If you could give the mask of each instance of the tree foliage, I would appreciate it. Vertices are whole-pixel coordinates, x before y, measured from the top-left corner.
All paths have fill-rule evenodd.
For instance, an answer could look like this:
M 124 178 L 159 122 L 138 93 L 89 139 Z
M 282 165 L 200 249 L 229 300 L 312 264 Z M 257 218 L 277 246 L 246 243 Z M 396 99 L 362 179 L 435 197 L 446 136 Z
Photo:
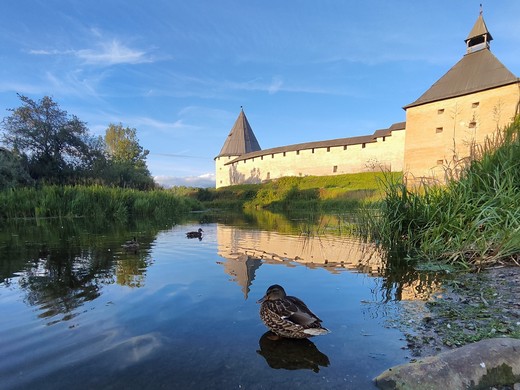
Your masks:
M 110 124 L 106 131 L 105 138 L 106 151 L 111 164 L 111 168 L 107 178 L 116 185 L 122 187 L 132 187 L 142 189 L 152 188 L 154 183 L 146 164 L 146 158 L 149 152 L 140 145 L 137 136 L 137 129 L 128 127 L 124 128 L 121 124 Z
M 1 121 L 2 142 L 7 148 L 0 148 L 0 189 L 29 184 L 33 182 L 45 184 L 96 184 L 141 189 L 153 189 L 155 185 L 146 164 L 146 157 L 149 152 L 141 147 L 136 136 L 136 129 L 111 124 L 107 130 L 105 138 L 91 136 L 85 123 L 61 109 L 51 97 L 45 96 L 39 102 L 22 95 L 18 95 L 22 103 L 20 107 L 8 110 L 11 114 Z
M 18 155 L 5 149 L 0 147 L 0 190 L 14 188 L 20 185 L 27 185 L 33 182 L 26 168 L 26 161 Z
M 3 133 L 3 142 L 26 159 L 28 166 L 28 171 L 32 178 L 39 181 L 62 184 L 77 180 L 91 170 L 95 160 L 103 156 L 103 152 L 98 142 L 89 135 L 86 125 L 75 116 L 69 116 L 66 111 L 60 109 L 58 105 L 51 97 L 45 96 L 40 101 L 35 101 L 23 95 L 19 95 L 23 105 L 15 109 L 8 109 L 12 113 L 2 121 Z

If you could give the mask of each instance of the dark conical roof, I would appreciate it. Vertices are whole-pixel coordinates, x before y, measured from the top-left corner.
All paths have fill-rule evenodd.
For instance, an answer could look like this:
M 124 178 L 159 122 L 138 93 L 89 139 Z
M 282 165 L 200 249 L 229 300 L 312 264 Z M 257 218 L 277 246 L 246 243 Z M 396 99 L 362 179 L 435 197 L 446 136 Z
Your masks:
M 473 39 L 486 36 L 485 37 L 487 42 L 491 41 L 493 39 L 491 35 L 488 30 L 482 15 L 481 13 L 478 18 L 468 36 L 465 41 L 466 42 L 470 41 Z
M 246 117 L 242 109 L 224 144 L 218 156 L 216 157 L 225 156 L 239 156 L 243 154 L 261 150 L 260 146 Z

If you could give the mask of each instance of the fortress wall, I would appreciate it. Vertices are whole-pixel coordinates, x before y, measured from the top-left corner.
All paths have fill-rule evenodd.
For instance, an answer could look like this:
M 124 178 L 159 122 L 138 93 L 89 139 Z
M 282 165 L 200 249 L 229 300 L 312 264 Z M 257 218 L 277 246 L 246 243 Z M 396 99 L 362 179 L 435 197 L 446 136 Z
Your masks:
M 430 103 L 407 109 L 406 124 L 406 134 L 404 160 L 404 168 L 408 181 L 412 184 L 424 177 L 433 178 L 444 182 L 445 166 L 453 167 L 461 160 L 470 156 L 472 143 L 483 144 L 486 138 L 493 135 L 498 128 L 502 128 L 511 122 L 515 114 L 516 107 L 520 99 L 519 87 L 517 83 L 490 90 Z
M 377 138 L 377 142 L 353 145 L 324 147 L 268 154 L 238 161 L 232 164 L 222 165 L 217 157 L 217 187 L 245 183 L 260 183 L 265 180 L 275 179 L 286 176 L 298 176 L 315 175 L 320 176 L 373 171 L 378 171 L 382 168 L 394 171 L 402 171 L 404 150 L 405 130 L 393 130 L 391 136 Z M 224 177 L 227 171 L 228 182 Z M 222 172 L 222 178 L 219 178 L 219 172 Z

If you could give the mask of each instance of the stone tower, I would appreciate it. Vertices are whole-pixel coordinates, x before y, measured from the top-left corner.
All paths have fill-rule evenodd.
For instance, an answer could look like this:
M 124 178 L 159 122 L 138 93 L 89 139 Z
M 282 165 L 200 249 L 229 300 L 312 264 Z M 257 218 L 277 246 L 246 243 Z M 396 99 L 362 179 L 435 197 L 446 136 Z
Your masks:
M 404 107 L 406 111 L 406 126 L 404 170 L 409 185 L 413 185 L 425 180 L 443 183 L 449 177 L 457 178 L 457 173 L 474 153 L 476 145 L 482 144 L 499 129 L 509 124 L 518 112 L 520 97 L 520 83 L 518 78 L 512 73 L 491 53 L 490 42 L 493 38 L 487 28 L 481 11 L 465 42 L 466 46 L 466 54 L 457 63 L 414 102 Z
M 219 154 L 215 157 L 216 177 L 216 188 L 236 184 L 241 182 L 240 178 L 238 177 L 239 173 L 234 171 L 233 166 L 227 163 L 244 154 L 261 150 L 260 146 L 247 119 L 247 118 L 242 108 L 240 113 L 227 138 Z

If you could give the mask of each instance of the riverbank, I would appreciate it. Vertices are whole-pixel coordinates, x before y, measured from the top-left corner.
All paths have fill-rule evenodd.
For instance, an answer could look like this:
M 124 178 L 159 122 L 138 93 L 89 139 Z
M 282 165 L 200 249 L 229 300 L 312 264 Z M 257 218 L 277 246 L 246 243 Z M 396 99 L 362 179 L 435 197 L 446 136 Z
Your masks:
M 479 273 L 466 273 L 458 275 L 452 279 L 447 281 L 442 290 L 436 293 L 426 302 L 415 301 L 403 302 L 399 324 L 393 321 L 390 326 L 400 326 L 404 331 L 407 343 L 407 347 L 410 351 L 410 361 L 414 361 L 422 357 L 433 355 L 487 338 L 504 337 L 520 338 L 520 267 L 496 267 L 484 270 Z

